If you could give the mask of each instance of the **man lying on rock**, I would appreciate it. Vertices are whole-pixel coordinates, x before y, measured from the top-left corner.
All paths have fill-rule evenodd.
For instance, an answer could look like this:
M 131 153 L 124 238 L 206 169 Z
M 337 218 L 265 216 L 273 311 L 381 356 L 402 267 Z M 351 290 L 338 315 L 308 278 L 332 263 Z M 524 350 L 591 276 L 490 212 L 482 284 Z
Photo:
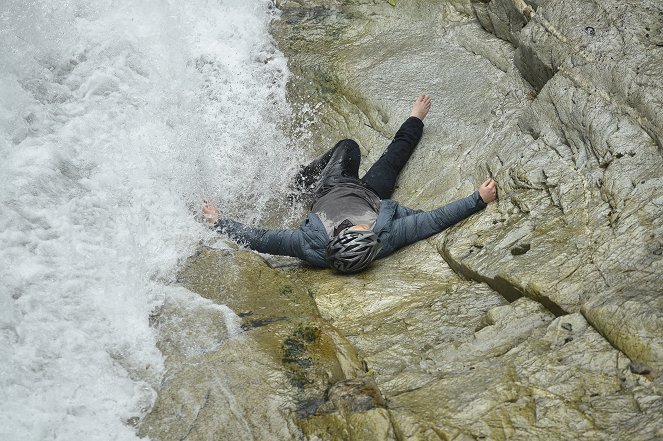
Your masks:
M 390 199 L 399 173 L 405 165 L 422 136 L 424 119 L 431 107 L 430 96 L 421 94 L 415 101 L 409 118 L 404 122 L 383 154 L 362 178 L 358 177 L 361 150 L 355 141 L 347 139 L 339 142 L 325 154 L 300 170 L 296 178 L 299 189 L 313 193 L 313 202 L 311 212 L 298 228 L 269 230 L 250 227 L 228 219 L 220 219 L 215 207 L 205 203 L 202 210 L 211 227 L 258 252 L 297 257 L 316 267 L 331 267 L 342 273 L 357 273 L 367 268 L 373 260 L 385 257 L 402 247 L 434 235 L 477 212 L 496 199 L 497 193 L 494 181 L 488 180 L 469 196 L 428 212 L 407 208 Z

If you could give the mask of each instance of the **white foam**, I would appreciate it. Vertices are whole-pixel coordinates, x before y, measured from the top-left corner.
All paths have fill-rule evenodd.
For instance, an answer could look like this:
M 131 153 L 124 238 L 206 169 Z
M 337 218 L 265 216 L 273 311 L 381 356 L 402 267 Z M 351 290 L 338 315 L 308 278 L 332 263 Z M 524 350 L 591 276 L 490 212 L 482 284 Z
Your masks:
M 277 124 L 289 111 L 284 99 L 287 70 L 283 56 L 273 48 L 268 32 L 268 1 L 89 1 L 35 1 L 5 0 L 0 8 L 0 365 L 0 440 L 132 440 L 138 437 L 126 421 L 143 413 L 154 400 L 153 388 L 162 374 L 163 360 L 155 345 L 155 332 L 149 325 L 149 316 L 168 291 L 179 259 L 190 254 L 206 230 L 193 221 L 190 210 L 203 196 L 220 202 L 225 210 L 247 220 L 257 219 L 275 190 L 282 188 L 292 160 L 281 154 L 287 143 Z M 238 332 L 234 314 L 224 310 L 231 334 Z

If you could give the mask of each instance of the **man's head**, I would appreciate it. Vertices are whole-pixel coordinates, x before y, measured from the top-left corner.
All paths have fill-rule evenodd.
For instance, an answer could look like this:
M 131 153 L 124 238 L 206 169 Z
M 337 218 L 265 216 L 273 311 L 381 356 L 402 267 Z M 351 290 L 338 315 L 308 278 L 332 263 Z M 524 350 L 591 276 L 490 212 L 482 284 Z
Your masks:
M 367 225 L 360 225 L 347 228 L 343 230 L 330 241 L 327 246 L 327 262 L 329 266 L 343 273 L 356 273 L 365 269 L 375 258 L 382 248 L 381 242 L 376 234 Z

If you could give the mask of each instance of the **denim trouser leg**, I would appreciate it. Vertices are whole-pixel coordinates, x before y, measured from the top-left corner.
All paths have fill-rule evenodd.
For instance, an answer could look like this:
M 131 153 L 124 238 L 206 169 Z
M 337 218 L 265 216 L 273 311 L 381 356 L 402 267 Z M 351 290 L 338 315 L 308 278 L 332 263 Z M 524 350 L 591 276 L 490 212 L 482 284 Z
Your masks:
M 333 149 L 333 152 L 328 162 L 322 171 L 315 190 L 315 197 L 319 198 L 326 194 L 332 187 L 339 183 L 348 181 L 348 178 L 354 178 L 359 182 L 358 173 L 361 157 L 360 149 L 357 143 L 352 140 L 347 139 L 339 142 Z
M 354 140 L 346 139 L 339 142 L 331 149 L 323 155 L 301 169 L 296 178 L 296 181 L 299 186 L 306 189 L 312 190 L 315 195 L 316 199 L 324 195 L 336 184 L 341 181 L 337 178 L 356 178 L 358 181 L 358 172 L 361 156 L 360 150 L 358 145 Z
M 383 154 L 373 165 L 362 179 L 365 183 L 377 193 L 381 199 L 387 199 L 392 195 L 399 173 L 405 165 L 413 152 L 423 133 L 423 123 L 417 117 L 410 117 L 404 122 L 392 141 Z
M 354 180 L 359 184 L 363 184 L 374 191 L 382 199 L 387 199 L 392 195 L 398 176 L 410 157 L 421 137 L 423 132 L 423 122 L 415 117 L 410 117 L 403 123 L 392 141 L 383 154 L 360 181 L 358 176 L 361 154 L 358 144 L 354 140 L 347 139 L 340 141 L 331 149 L 320 157 L 301 169 L 296 178 L 297 185 L 301 188 L 313 192 L 316 199 L 321 197 L 325 194 L 335 185 L 342 182 L 350 182 Z

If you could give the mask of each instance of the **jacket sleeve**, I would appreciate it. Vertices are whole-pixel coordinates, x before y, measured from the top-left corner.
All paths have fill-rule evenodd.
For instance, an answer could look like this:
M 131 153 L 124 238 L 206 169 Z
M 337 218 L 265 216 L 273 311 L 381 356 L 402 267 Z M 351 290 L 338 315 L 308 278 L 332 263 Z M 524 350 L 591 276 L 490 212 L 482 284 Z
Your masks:
M 219 232 L 227 235 L 236 242 L 246 245 L 251 249 L 263 253 L 295 257 L 304 258 L 304 251 L 302 248 L 302 231 L 298 229 L 275 229 L 271 230 L 252 227 L 227 219 L 219 219 L 213 228 Z
M 486 205 L 480 197 L 478 190 L 467 197 L 453 202 L 431 211 L 425 212 L 419 212 L 403 217 L 394 219 L 391 228 L 391 233 L 393 242 L 394 250 L 429 237 L 463 220 L 473 214 L 485 208 Z

